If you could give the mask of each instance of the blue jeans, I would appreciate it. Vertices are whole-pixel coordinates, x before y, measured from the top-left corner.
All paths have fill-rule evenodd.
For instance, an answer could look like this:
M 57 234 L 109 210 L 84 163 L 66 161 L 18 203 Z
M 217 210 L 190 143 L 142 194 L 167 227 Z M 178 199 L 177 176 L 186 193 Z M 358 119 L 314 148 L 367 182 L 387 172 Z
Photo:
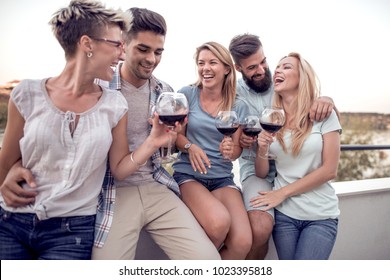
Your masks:
M 40 221 L 35 214 L 25 213 L 12 213 L 0 208 L 0 259 L 4 260 L 9 259 L 29 260 L 36 259 L 70 260 L 91 259 L 91 254 L 94 238 L 94 233 L 95 215 L 89 216 L 80 216 L 57 218 L 52 218 Z
M 284 260 L 328 260 L 334 246 L 337 234 L 338 223 L 338 219 L 314 220 L 298 220 L 287 216 L 275 209 L 274 211 L 275 217 L 275 224 L 273 230 L 273 238 L 279 259 Z

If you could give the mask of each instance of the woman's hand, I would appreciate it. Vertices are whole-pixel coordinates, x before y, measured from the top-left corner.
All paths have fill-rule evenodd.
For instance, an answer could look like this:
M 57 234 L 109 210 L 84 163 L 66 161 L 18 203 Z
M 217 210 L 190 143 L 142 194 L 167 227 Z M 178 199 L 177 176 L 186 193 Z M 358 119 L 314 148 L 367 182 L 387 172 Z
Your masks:
M 242 148 L 249 149 L 251 148 L 254 142 L 256 142 L 256 137 L 254 137 L 248 136 L 243 133 L 242 133 L 240 137 L 240 145 Z
M 273 134 L 270 133 L 264 130 L 263 129 L 259 135 L 258 134 L 257 142 L 258 146 L 257 147 L 257 153 L 260 155 L 264 155 L 267 153 L 269 145 L 273 142 Z
M 182 124 L 178 122 L 175 123 L 175 127 L 174 130 L 170 130 L 166 125 L 159 121 L 159 117 L 157 113 L 154 113 L 153 118 L 149 119 L 152 125 L 152 129 L 150 135 L 150 137 L 156 147 L 157 148 L 164 147 L 168 146 L 169 141 L 169 137 L 171 137 L 172 144 L 173 143 L 175 143 L 177 137 L 177 133 L 182 130 Z
M 267 192 L 259 192 L 259 196 L 253 197 L 250 201 L 251 206 L 256 208 L 261 207 L 265 207 L 260 210 L 266 211 L 273 208 L 277 206 L 281 203 L 287 198 L 284 194 L 282 189 L 278 189 L 280 190 L 275 190 Z
M 22 207 L 34 202 L 35 198 L 38 193 L 35 189 L 36 185 L 35 180 L 30 170 L 23 168 L 20 161 L 16 162 L 8 173 L 3 183 L 3 184 L 0 188 L 0 192 L 6 205 L 10 207 Z M 31 188 L 30 190 L 24 189 L 18 183 L 22 181 L 25 181 Z
M 230 137 L 224 137 L 219 146 L 219 150 L 225 159 L 231 159 L 233 155 L 234 149 L 234 143 L 232 138 Z
M 199 172 L 198 171 L 202 174 L 207 174 L 207 168 L 211 168 L 211 164 L 206 153 L 200 147 L 195 144 L 192 144 L 190 148 L 189 150 L 188 148 L 189 157 L 191 164 L 192 167 L 195 172 Z

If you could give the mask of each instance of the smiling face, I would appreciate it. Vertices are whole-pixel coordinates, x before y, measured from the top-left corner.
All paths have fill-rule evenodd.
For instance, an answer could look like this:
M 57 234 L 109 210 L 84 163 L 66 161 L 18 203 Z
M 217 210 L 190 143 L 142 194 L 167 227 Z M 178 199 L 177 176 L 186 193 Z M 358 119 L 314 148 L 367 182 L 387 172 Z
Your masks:
M 99 38 L 92 39 L 94 46 L 92 53 L 94 53 L 90 59 L 93 62 L 92 69 L 97 72 L 94 77 L 104 80 L 109 81 L 113 78 L 114 71 L 113 68 L 117 65 L 122 55 L 123 47 L 120 43 L 122 38 L 121 35 L 121 29 L 117 26 L 111 25 L 113 26 L 107 26 L 104 31 Z
M 274 89 L 276 93 L 281 94 L 289 92 L 293 93 L 295 96 L 298 92 L 298 89 L 300 76 L 299 69 L 299 60 L 294 57 L 286 57 L 281 59 L 276 68 L 273 78 L 274 85 Z
M 122 69 L 121 76 L 126 80 L 135 86 L 138 87 L 142 85 L 151 77 L 154 70 L 157 67 L 161 60 L 163 51 L 164 51 L 165 36 L 149 31 L 142 31 L 132 38 L 125 47 L 125 61 Z
M 240 60 L 240 66 L 236 65 L 236 70 L 241 72 L 243 79 L 248 86 L 253 90 L 258 93 L 262 93 L 267 91 L 271 87 L 272 83 L 272 76 L 268 64 L 267 60 L 264 54 L 263 48 L 260 47 L 258 51 L 252 55 L 247 58 Z
M 222 88 L 225 79 L 225 75 L 229 73 L 229 69 L 208 49 L 204 49 L 199 52 L 197 63 L 198 74 L 204 88 L 209 88 L 218 86 Z

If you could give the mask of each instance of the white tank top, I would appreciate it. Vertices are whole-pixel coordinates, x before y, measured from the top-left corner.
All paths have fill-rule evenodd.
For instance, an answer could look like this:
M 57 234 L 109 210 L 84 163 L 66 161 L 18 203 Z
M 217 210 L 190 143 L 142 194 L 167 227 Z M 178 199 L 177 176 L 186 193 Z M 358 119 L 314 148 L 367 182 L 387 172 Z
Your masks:
M 103 88 L 103 94 L 95 106 L 79 115 L 79 120 L 72 136 L 69 128 L 75 115 L 71 112 L 62 112 L 53 104 L 47 93 L 45 86 L 47 79 L 43 80 L 24 80 L 11 92 L 11 98 L 25 120 L 24 135 L 20 142 L 20 146 L 23 162 L 23 166 L 31 170 L 36 180 L 38 195 L 34 204 L 25 207 L 13 208 L 6 207 L 1 197 L 1 207 L 8 211 L 28 213 L 35 213 L 39 219 L 96 214 L 96 210 L 98 202 L 98 195 L 101 189 L 106 168 L 107 155 L 112 142 L 112 136 L 111 131 L 127 111 L 127 102 L 120 92 Z

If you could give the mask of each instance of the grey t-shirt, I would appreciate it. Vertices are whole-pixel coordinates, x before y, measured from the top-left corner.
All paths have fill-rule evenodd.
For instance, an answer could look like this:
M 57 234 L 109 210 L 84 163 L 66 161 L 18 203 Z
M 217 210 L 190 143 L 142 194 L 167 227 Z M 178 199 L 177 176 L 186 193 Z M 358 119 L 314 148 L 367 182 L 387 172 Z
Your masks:
M 181 153 L 180 160 L 174 164 L 175 171 L 192 175 L 196 177 L 205 179 L 231 177 L 233 176 L 232 169 L 233 167 L 232 162 L 223 161 L 223 157 L 219 150 L 219 145 L 223 138 L 223 135 L 216 129 L 215 122 L 215 118 L 203 110 L 200 104 L 200 88 L 193 86 L 187 86 L 178 91 L 185 94 L 188 100 L 190 110 L 188 116 L 188 120 L 186 136 L 190 142 L 197 145 L 203 149 L 211 162 L 211 168 L 209 169 L 207 174 L 201 174 L 193 170 L 187 153 Z M 248 113 L 248 107 L 243 101 L 237 100 L 232 108 L 238 115 L 241 121 L 243 120 Z
M 250 114 L 260 116 L 261 113 L 266 106 L 271 106 L 273 93 L 273 86 L 270 87 L 266 92 L 262 93 L 257 93 L 248 87 L 245 82 L 241 77 L 237 84 L 237 99 L 243 100 L 248 105 Z M 239 159 L 240 173 L 240 178 L 241 182 L 245 181 L 249 176 L 255 176 L 255 166 L 253 161 L 247 160 L 241 157 L 249 153 L 249 149 L 243 149 L 242 155 Z M 267 181 L 272 182 L 274 178 L 275 174 L 275 168 L 272 160 L 270 166 L 270 171 L 267 177 Z M 256 153 L 257 144 L 255 142 L 252 148 L 253 152 Z
M 274 188 L 279 189 L 288 185 L 304 177 L 308 174 L 319 168 L 322 164 L 323 142 L 323 135 L 333 131 L 341 131 L 341 126 L 334 110 L 328 118 L 321 122 L 314 122 L 311 132 L 306 139 L 298 155 L 294 156 L 290 153 L 291 139 L 291 132 L 285 130 L 284 137 L 284 141 L 287 147 L 287 153 L 284 152 L 278 141 L 273 142 L 270 147 L 270 151 L 277 156 L 276 162 L 277 175 Z M 291 218 L 302 220 L 313 220 L 335 218 L 339 215 L 338 200 L 337 196 L 329 181 L 309 191 L 289 198 L 275 208 Z
M 127 101 L 129 108 L 128 113 L 127 134 L 130 151 L 135 151 L 145 140 L 149 134 L 149 125 L 148 121 L 149 113 L 149 102 L 150 94 L 149 81 L 139 88 L 134 87 L 134 86 L 122 79 L 121 80 L 121 92 Z M 146 165 L 141 167 L 134 173 L 121 181 L 115 180 L 115 184 L 117 187 L 133 185 L 141 182 L 146 184 L 150 182 L 154 182 L 153 175 L 153 167 L 151 159 L 149 159 Z

